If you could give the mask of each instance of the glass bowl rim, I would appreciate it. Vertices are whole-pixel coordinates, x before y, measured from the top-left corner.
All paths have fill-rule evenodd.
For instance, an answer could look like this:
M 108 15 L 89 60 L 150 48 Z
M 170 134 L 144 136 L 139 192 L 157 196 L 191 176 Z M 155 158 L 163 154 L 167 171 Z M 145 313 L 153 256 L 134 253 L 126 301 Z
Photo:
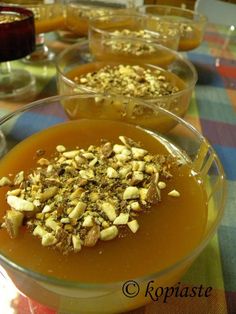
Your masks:
M 216 231 L 223 216 L 225 208 L 226 194 L 226 183 L 224 169 L 218 157 L 213 148 L 202 134 L 192 125 L 183 119 L 163 108 L 155 107 L 144 101 L 137 100 L 137 104 L 143 105 L 151 109 L 154 109 L 163 113 L 180 123 L 186 127 L 203 142 L 207 143 L 210 150 L 214 153 L 214 157 L 220 172 L 220 176 L 222 180 L 223 197 L 222 197 L 218 215 L 210 229 L 209 229 L 206 237 L 191 251 L 176 262 L 165 268 L 160 271 L 158 271 L 132 279 L 138 282 L 146 282 L 162 276 L 171 272 L 198 255 L 206 246 Z M 120 288 L 124 282 L 124 280 L 112 282 L 102 283 L 81 282 L 61 279 L 51 276 L 44 275 L 38 272 L 32 271 L 32 270 L 19 265 L 5 256 L 5 255 L 0 252 L 0 260 L 15 271 L 22 273 L 26 276 L 28 276 L 33 279 L 50 285 L 54 285 L 65 288 L 74 289 L 85 289 L 89 290 L 98 289 Z M 17 109 L 16 110 L 5 115 L 0 120 L 0 127 L 10 119 L 33 108 L 36 108 L 65 99 L 70 99 L 103 97 L 107 99 L 108 96 L 115 97 L 110 94 L 75 94 L 73 95 L 62 95 L 52 96 L 42 99 L 34 101 Z M 131 98 L 123 97 L 121 98 L 130 100 Z
M 156 96 L 153 98 L 142 98 L 132 97 L 133 99 L 140 100 L 149 101 L 151 102 L 157 100 L 168 100 L 173 99 L 185 93 L 193 88 L 196 84 L 198 79 L 198 75 L 197 71 L 195 67 L 188 59 L 184 58 L 182 54 L 178 53 L 178 52 L 163 46 L 159 44 L 151 43 L 147 43 L 159 49 L 166 51 L 165 50 L 169 52 L 176 57 L 176 60 L 180 60 L 185 63 L 191 73 L 192 78 L 190 84 L 185 84 L 186 86 L 185 88 L 173 94 L 165 96 Z M 55 61 L 56 71 L 57 69 L 57 75 L 61 75 L 64 81 L 68 82 L 68 85 L 81 88 L 84 92 L 93 93 L 98 93 L 92 89 L 81 86 L 73 81 L 73 80 L 69 78 L 62 72 L 60 64 L 61 61 L 65 56 L 68 53 L 83 45 L 87 44 L 89 50 L 89 40 L 85 39 L 82 42 L 76 43 L 61 51 Z M 133 38 L 129 38 L 120 36 L 118 38 L 135 42 L 146 42 L 145 40 Z M 138 65 L 142 67 L 148 66 L 146 67 L 151 68 L 166 70 L 156 65 L 145 63 L 143 64 Z M 81 66 L 92 63 L 104 63 L 104 67 L 106 62 L 107 61 L 98 61 L 94 60 L 94 61 L 86 63 L 81 64 Z M 116 61 L 108 61 L 107 64 L 121 65 L 121 63 Z M 122 97 L 125 97 L 125 95 L 113 93 Z M 124 62 L 123 64 L 129 65 L 129 62 Z M 108 93 L 112 93 L 109 90 Z M 168 73 L 172 73 L 170 72 L 167 70 Z
M 139 9 L 149 8 L 151 7 L 155 8 L 172 9 L 176 10 L 176 12 L 185 12 L 193 15 L 191 16 L 193 17 L 198 17 L 199 19 L 199 21 L 195 21 L 197 24 L 197 22 L 201 22 L 204 24 L 206 24 L 208 20 L 207 16 L 197 11 L 184 8 L 172 6 L 170 5 L 152 4 L 149 4 L 145 5 L 140 5 L 135 8 L 140 12 Z M 188 21 L 184 21 L 187 23 L 191 23 L 194 21 L 192 20 Z M 154 13 L 144 13 L 147 14 L 151 15 Z M 164 14 L 163 16 L 165 16 Z M 166 16 L 168 16 L 167 14 Z M 181 16 L 180 14 L 179 16 Z
M 97 30 L 95 31 L 101 34 L 113 34 L 103 29 L 99 29 L 98 27 L 93 25 L 94 22 L 107 18 L 118 17 L 135 17 L 139 18 L 143 17 L 147 19 L 150 18 L 150 15 L 152 14 L 148 14 L 140 12 L 129 12 L 125 13 L 125 11 L 122 15 L 122 13 L 114 13 L 107 15 L 103 15 L 91 18 L 90 20 L 89 18 L 89 31 L 92 30 Z M 160 21 L 169 24 L 168 27 L 170 26 L 171 30 L 175 30 L 175 33 L 172 35 L 168 35 L 168 37 L 173 38 L 177 37 L 178 39 L 180 36 L 180 34 L 178 30 L 175 26 L 175 25 L 172 26 L 171 22 L 167 20 Z M 163 18 L 158 16 L 153 15 L 151 18 L 155 20 L 160 20 Z M 120 38 L 122 37 L 123 38 L 122 34 L 121 36 L 116 36 Z M 145 41 L 145 40 L 146 39 L 142 40 Z M 140 39 L 142 38 L 137 38 Z

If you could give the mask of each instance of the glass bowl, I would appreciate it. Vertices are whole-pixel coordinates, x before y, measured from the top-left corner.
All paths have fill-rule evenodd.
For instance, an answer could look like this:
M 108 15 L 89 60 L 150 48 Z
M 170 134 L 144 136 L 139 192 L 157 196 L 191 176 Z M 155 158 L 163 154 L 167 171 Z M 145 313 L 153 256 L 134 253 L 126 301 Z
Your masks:
M 159 139 L 172 155 L 178 156 L 183 164 L 187 164 L 191 169 L 193 175 L 200 180 L 202 188 L 195 198 L 199 199 L 203 197 L 207 205 L 204 210 L 204 215 L 197 237 L 191 236 L 186 236 L 185 232 L 196 232 L 196 218 L 191 195 L 191 188 L 187 183 L 186 192 L 190 198 L 188 220 L 188 228 L 180 228 L 181 221 L 187 216 L 181 214 L 181 206 L 174 207 L 173 220 L 161 224 L 169 234 L 172 225 L 177 226 L 178 232 L 177 238 L 175 232 L 170 242 L 164 234 L 164 240 L 167 250 L 162 250 L 162 258 L 152 250 L 140 249 L 140 241 L 136 241 L 133 250 L 139 250 L 140 258 L 127 260 L 124 253 L 116 253 L 117 257 L 110 256 L 111 260 L 115 258 L 114 264 L 108 260 L 110 272 L 116 276 L 116 280 L 101 280 L 105 273 L 96 273 L 100 280 L 81 280 L 58 278 L 53 275 L 53 269 L 65 265 L 59 257 L 58 263 L 46 267 L 46 275 L 32 269 L 34 261 L 43 260 L 36 252 L 40 244 L 25 248 L 29 258 L 21 251 L 13 259 L 9 257 L 10 248 L 16 240 L 10 240 L 1 227 L 0 263 L 21 293 L 40 303 L 55 309 L 62 313 L 118 313 L 140 307 L 152 300 L 144 295 L 148 284 L 152 279 L 159 288 L 173 285 L 178 282 L 194 260 L 206 246 L 214 234 L 222 218 L 226 196 L 224 171 L 218 157 L 212 147 L 202 135 L 188 123 L 162 108 L 156 107 L 142 101 L 137 100 L 131 102 L 129 98 L 120 98 L 110 95 L 83 94 L 85 95 L 56 96 L 31 103 L 7 115 L 0 119 L 0 126 L 6 137 L 9 155 L 13 148 L 15 153 L 25 139 L 28 143 L 31 135 L 51 127 L 66 127 L 73 122 L 79 125 L 85 121 L 88 126 L 87 133 L 76 133 L 72 136 L 63 135 L 67 142 L 73 137 L 80 137 L 87 141 L 87 137 L 92 136 L 99 138 L 100 129 L 94 130 L 94 119 L 103 123 L 121 123 L 125 126 L 138 128 L 138 132 L 144 129 L 150 137 Z M 28 167 L 33 158 L 29 154 L 11 164 L 13 173 L 26 162 Z M 146 267 L 151 260 L 164 261 L 171 251 L 176 257 L 165 262 L 159 269 L 155 261 L 152 271 L 147 270 L 151 267 Z M 163 130 L 160 121 L 160 116 L 174 121 L 175 127 L 169 131 Z M 74 271 L 85 279 L 90 269 L 86 269 L 74 267 Z M 4 156 L 0 163 L 0 176 L 9 169 Z M 140 276 L 128 275 L 135 266 L 139 266 Z M 33 153 L 35 149 L 44 148 L 37 141 L 31 141 Z M 125 273 L 118 272 L 117 264 L 128 267 Z M 47 149 L 47 142 L 51 139 L 45 135 L 42 143 Z M 112 247 L 122 243 L 123 239 L 114 240 Z M 111 128 L 107 135 L 107 141 L 116 129 Z M 1 201 L 5 203 L 3 194 L 7 191 L 0 189 Z M 92 258 L 90 265 L 102 266 Z M 59 134 L 55 133 L 56 139 L 63 144 Z M 3 207 L 1 203 L 1 218 L 3 215 Z M 197 207 L 196 214 L 201 210 Z M 153 221 L 155 226 L 159 221 Z M 14 248 L 19 251 L 18 245 Z M 154 241 L 155 248 L 158 243 Z M 67 124 L 70 119 L 75 119 Z M 64 128 L 64 133 L 69 129 Z M 162 241 L 160 236 L 157 241 Z M 185 249 L 181 250 L 182 244 Z
M 177 53 L 163 46 L 144 42 L 137 39 L 122 39 L 122 43 L 127 41 L 135 46 L 144 44 L 155 51 L 149 55 L 149 58 L 142 55 L 133 55 L 130 53 L 122 53 L 122 51 L 116 54 L 112 53 L 106 55 L 106 60 L 98 60 L 91 55 L 88 46 L 88 42 L 76 44 L 64 50 L 58 57 L 56 62 L 58 94 L 72 94 L 82 92 L 102 92 L 92 88 L 86 87 L 86 85 L 75 82 L 73 77 L 78 77 L 83 74 L 101 69 L 108 65 L 111 66 L 118 66 L 119 64 L 132 65 L 139 65 L 148 70 L 152 71 L 160 70 L 160 73 L 164 73 L 174 85 L 180 86 L 180 91 L 166 96 L 142 97 L 143 100 L 147 101 L 151 104 L 163 107 L 179 116 L 184 116 L 188 109 L 191 98 L 192 92 L 195 86 L 197 79 L 197 74 L 193 65 Z M 112 89 L 108 86 L 105 92 L 111 92 L 115 94 L 123 94 L 124 90 Z M 136 98 L 134 93 L 129 96 Z M 139 87 L 142 88 L 142 82 Z
M 138 38 L 143 39 L 149 42 L 157 43 L 174 50 L 177 50 L 179 43 L 179 32 L 175 25 L 163 19 L 148 15 L 140 14 L 113 14 L 92 19 L 89 22 L 89 41 L 92 54 L 98 58 L 104 56 L 104 60 L 106 58 L 107 50 L 110 51 L 114 43 L 119 37 L 130 38 Z
M 136 0 L 132 1 L 125 1 L 118 3 L 114 3 L 114 1 L 90 1 L 70 0 L 65 1 L 66 11 L 66 25 L 69 30 L 79 36 L 86 37 L 88 36 L 89 21 L 93 18 L 112 14 L 116 12 L 132 12 L 136 4 Z
M 179 51 L 187 51 L 192 50 L 198 47 L 202 42 L 206 24 L 208 19 L 203 15 L 197 12 L 186 9 L 164 5 L 145 5 L 137 8 L 139 12 L 160 17 L 165 17 L 169 21 L 173 23 L 178 28 L 180 32 Z

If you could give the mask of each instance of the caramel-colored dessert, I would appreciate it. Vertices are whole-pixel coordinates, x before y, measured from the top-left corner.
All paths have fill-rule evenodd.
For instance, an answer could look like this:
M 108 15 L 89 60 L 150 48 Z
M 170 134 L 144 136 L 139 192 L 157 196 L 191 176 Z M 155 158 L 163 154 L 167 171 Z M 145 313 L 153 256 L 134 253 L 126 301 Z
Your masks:
M 203 36 L 203 31 L 197 28 L 198 27 L 193 24 L 192 26 L 191 23 L 179 23 L 180 37 L 179 45 L 178 50 L 181 51 L 187 51 L 192 50 L 196 48 L 201 44 Z
M 65 19 L 62 15 L 61 17 L 55 17 L 51 19 L 39 20 L 36 19 L 35 22 L 35 28 L 36 34 L 51 32 L 58 30 L 65 29 Z
M 122 63 L 126 62 L 128 63 L 145 64 L 143 63 L 150 64 L 165 67 L 174 62 L 175 56 L 172 51 L 162 48 L 162 46 L 156 46 L 151 44 L 150 41 L 155 42 L 157 39 L 157 37 L 149 32 L 144 30 L 138 31 L 130 31 L 125 29 L 122 31 L 115 31 L 112 36 L 96 36 L 96 34 L 92 35 L 90 41 L 90 47 L 91 53 L 97 61 L 117 62 Z M 142 37 L 142 40 L 138 40 Z
M 154 105 L 162 107 L 175 113 L 179 116 L 183 116 L 186 113 L 191 95 L 191 89 L 187 90 L 186 85 L 179 77 L 172 73 L 156 67 L 136 65 L 128 64 L 130 65 L 122 64 L 118 65 L 114 63 L 100 62 L 82 64 L 67 73 L 65 77 L 70 80 L 69 81 L 59 76 L 58 87 L 61 94 L 66 94 L 78 92 L 96 92 L 101 93 L 108 92 L 117 95 L 131 97 L 130 103 L 133 98 L 143 99 Z M 64 107 L 71 119 L 75 119 L 79 117 L 92 118 L 97 115 L 97 106 L 78 106 L 72 102 L 64 104 Z M 121 100 L 117 99 L 113 106 L 100 105 L 102 109 L 107 116 L 112 119 L 121 113 L 123 105 Z M 159 130 L 165 131 L 173 127 L 175 122 L 159 113 Z M 156 118 L 145 113 L 139 117 L 139 122 L 142 126 L 151 127 L 156 124 Z M 131 117 L 125 115 L 126 122 L 130 122 Z
M 109 14 L 112 14 L 115 10 L 115 9 L 103 7 L 95 6 L 89 6 L 74 4 L 68 4 L 66 8 L 66 15 L 67 13 L 66 22 L 66 27 L 74 33 L 79 35 L 80 36 L 86 36 L 87 38 L 89 25 L 89 20 L 93 18 Z
M 35 18 L 35 28 L 36 34 L 45 33 L 54 31 L 62 29 L 65 29 L 65 18 L 63 10 L 64 10 L 63 6 L 58 4 L 42 4 L 38 5 L 34 5 L 28 7 L 34 12 Z
M 56 31 L 56 30 L 65 29 L 65 21 L 64 6 L 60 4 L 54 4 L 56 3 L 50 4 L 44 4 L 43 1 L 29 0 L 31 1 L 25 0 L 18 0 L 14 2 L 11 0 L 6 0 L 4 2 L 20 6 L 22 6 L 34 12 L 35 30 L 36 34 L 38 34 Z
M 176 262 L 198 245 L 204 233 L 207 215 L 207 202 L 201 179 L 191 168 L 191 164 L 180 151 L 162 138 L 137 127 L 120 122 L 104 120 L 85 120 L 66 123 L 51 127 L 28 138 L 12 149 L 0 162 L 0 182 L 1 220 L 5 221 L 0 231 L 0 252 L 18 264 L 34 271 L 51 276 L 74 281 L 95 282 L 111 282 L 140 276 L 164 269 Z M 46 223 L 52 216 L 63 233 L 76 235 L 80 221 L 83 221 L 77 240 L 82 240 L 82 249 L 72 237 L 66 238 L 67 250 L 60 244 L 61 238 L 57 238 L 55 225 Z M 9 236 L 9 212 L 23 213 L 22 223 L 17 232 Z M 71 215 L 79 202 L 84 202 L 89 209 L 84 209 L 81 216 Z M 49 235 L 43 242 L 43 234 L 33 232 L 39 225 L 54 237 L 52 243 Z M 106 231 L 111 227 L 119 231 L 111 238 L 104 238 Z M 116 211 L 97 207 L 99 202 L 112 204 Z M 39 211 L 32 217 L 30 207 L 25 202 L 31 203 Z M 89 233 L 97 239 L 88 245 L 85 238 Z M 57 189 L 56 193 L 48 193 L 53 187 Z M 80 192 L 72 199 L 71 194 L 76 194 L 80 187 Z M 67 182 L 63 181 L 64 176 L 67 176 Z M 83 178 L 83 185 L 78 186 Z M 140 192 L 147 188 L 147 193 Z M 96 175 L 91 177 L 91 171 Z M 55 206 L 53 211 L 49 207 Z M 92 218 L 88 221 L 89 214 Z M 83 177 L 87 172 L 88 176 Z M 24 204 L 22 209 L 22 199 Z
M 126 47 L 124 44 L 124 48 L 130 49 L 129 46 L 131 43 L 130 39 L 137 39 L 152 43 L 148 48 L 147 44 L 147 52 L 152 49 L 153 50 L 152 44 L 160 44 L 173 50 L 177 50 L 179 41 L 179 32 L 177 28 L 173 26 L 171 22 L 150 17 L 134 15 L 111 15 L 109 16 L 101 17 L 91 21 L 90 26 L 90 35 L 89 33 L 90 44 L 92 51 L 96 55 L 99 49 L 104 50 L 105 54 L 109 47 L 114 53 L 118 52 L 115 45 L 116 41 L 121 40 L 122 38 L 126 40 Z M 102 57 L 102 50 L 100 54 Z

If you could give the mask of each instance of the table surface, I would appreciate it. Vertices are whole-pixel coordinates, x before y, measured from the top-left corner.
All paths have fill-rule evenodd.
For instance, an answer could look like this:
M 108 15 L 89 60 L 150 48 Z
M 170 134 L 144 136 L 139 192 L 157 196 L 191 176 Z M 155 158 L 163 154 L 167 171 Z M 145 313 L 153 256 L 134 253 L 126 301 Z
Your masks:
M 236 108 L 236 32 L 231 32 L 222 26 L 214 25 L 208 25 L 203 42 L 200 47 L 186 54 L 196 67 L 199 76 L 195 91 L 193 95 L 190 107 L 185 119 L 197 128 L 209 141 L 213 146 L 220 158 L 225 170 L 228 186 L 228 191 L 225 214 L 217 233 L 191 267 L 180 283 L 190 286 L 200 285 L 214 288 L 208 298 L 172 298 L 166 303 L 154 303 L 131 313 L 188 313 L 199 313 L 215 314 L 236 313 L 236 213 L 236 116 L 235 112 Z M 0 117 L 26 103 L 35 99 L 56 95 L 56 70 L 53 63 L 37 66 L 32 66 L 17 62 L 19 65 L 30 70 L 37 80 L 36 93 L 29 98 L 16 103 L 0 101 Z M 55 312 L 35 303 L 30 302 L 25 298 L 19 295 L 10 282 L 0 278 L 0 312 L 4 314 L 16 313 L 21 314 L 33 313 L 38 314 L 44 313 L 49 314 Z M 68 45 L 57 39 L 48 41 L 48 45 L 57 53 Z

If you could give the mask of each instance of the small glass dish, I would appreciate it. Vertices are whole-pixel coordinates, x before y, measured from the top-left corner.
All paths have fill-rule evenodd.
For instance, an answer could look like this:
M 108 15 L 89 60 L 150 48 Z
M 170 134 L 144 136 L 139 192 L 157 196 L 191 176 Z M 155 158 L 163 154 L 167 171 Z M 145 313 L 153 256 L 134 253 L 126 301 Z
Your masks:
M 93 55 L 104 55 L 104 60 L 106 57 L 106 51 L 111 50 L 114 43 L 121 38 L 137 38 L 142 39 L 148 42 L 159 44 L 174 50 L 178 50 L 179 40 L 179 32 L 176 26 L 164 19 L 142 14 L 130 14 L 113 14 L 92 19 L 89 22 L 89 38 L 90 48 Z
M 187 51 L 192 50 L 198 47 L 201 43 L 203 39 L 205 28 L 207 21 L 206 16 L 194 11 L 186 9 L 164 5 L 146 5 L 136 8 L 139 12 L 153 16 L 165 18 L 178 28 L 180 33 L 180 38 L 178 50 L 181 51 Z
M 192 92 L 195 86 L 197 79 L 197 74 L 193 65 L 177 53 L 162 46 L 148 43 L 148 47 L 154 50 L 155 53 L 150 54 L 148 58 L 141 55 L 136 56 L 129 53 L 110 54 L 106 56 L 106 60 L 97 60 L 92 57 L 90 53 L 87 40 L 83 43 L 76 44 L 66 49 L 58 56 L 56 64 L 57 72 L 58 94 L 74 94 L 80 92 L 102 92 L 75 81 L 75 79 L 87 73 L 99 70 L 107 66 L 119 66 L 119 64 L 128 65 L 137 65 L 147 70 L 154 71 L 160 70 L 160 74 L 164 73 L 174 84 L 181 86 L 179 91 L 168 96 L 142 97 L 142 99 L 154 105 L 163 107 L 179 116 L 184 116 L 188 109 L 191 98 Z M 147 45 L 147 43 L 139 40 L 123 39 L 130 43 Z M 116 94 L 124 95 L 124 90 L 113 89 L 112 92 Z M 108 84 L 106 91 L 111 92 Z M 142 80 L 139 87 L 142 88 Z M 132 97 L 136 98 L 133 93 Z
M 0 5 L 0 40 L 1 44 L 0 53 L 0 99 L 8 99 L 12 100 L 25 98 L 35 89 L 35 77 L 28 71 L 24 69 L 15 68 L 10 61 L 21 59 L 35 50 L 35 35 L 34 16 L 31 11 L 21 7 L 9 5 Z
M 90 1 L 70 0 L 66 0 L 65 4 L 66 8 L 66 25 L 69 30 L 74 33 L 81 37 L 88 37 L 89 20 L 93 18 L 112 14 L 116 12 L 131 12 L 135 10 L 137 0 L 125 1 L 118 3 L 113 2 L 115 1 Z
M 142 263 L 153 260 L 154 254 L 151 250 L 148 256 L 144 256 L 141 249 L 140 261 L 136 260 L 128 262 L 118 256 L 110 255 L 110 268 L 114 267 L 113 273 L 116 274 L 119 269 L 116 265 L 124 264 L 131 271 L 135 264 L 139 264 L 142 270 L 142 276 L 132 277 L 120 273 L 120 280 L 107 282 L 101 280 L 94 282 L 55 277 L 52 273 L 54 266 L 49 259 L 40 258 L 35 249 L 36 242 L 24 248 L 25 254 L 21 252 L 12 259 L 8 246 L 14 245 L 14 241 L 7 238 L 5 231 L 1 227 L 0 263 L 21 293 L 36 301 L 52 308 L 61 313 L 75 314 L 80 313 L 92 314 L 103 313 L 118 313 L 141 307 L 152 300 L 144 295 L 148 284 L 152 279 L 160 288 L 176 284 L 195 259 L 210 241 L 220 223 L 223 214 L 226 195 L 224 171 L 218 157 L 210 144 L 194 127 L 180 118 L 164 109 L 148 104 L 143 101 L 109 95 L 85 94 L 81 95 L 57 96 L 37 101 L 22 107 L 0 119 L 0 127 L 5 134 L 8 146 L 8 152 L 11 153 L 12 148 L 17 150 L 23 142 L 28 140 L 38 132 L 48 130 L 49 127 L 67 126 L 73 122 L 80 123 L 84 121 L 89 121 L 90 135 L 98 136 L 100 129 L 94 134 L 93 123 L 94 119 L 104 122 L 124 123 L 130 126 L 143 129 L 148 132 L 149 136 L 156 136 L 162 140 L 172 153 L 176 154 L 190 166 L 193 172 L 200 178 L 203 189 L 199 198 L 203 195 L 207 203 L 203 229 L 199 238 L 189 247 L 192 237 L 181 237 L 181 232 L 196 229 L 196 222 L 193 217 L 192 204 L 189 204 L 189 223 L 186 228 L 180 228 L 173 238 L 175 248 L 179 248 L 183 241 L 188 249 L 184 253 L 179 249 L 172 249 L 179 255 L 172 263 L 164 265 L 159 269 L 149 271 Z M 175 126 L 171 131 L 162 130 L 159 116 L 172 121 Z M 135 286 L 128 287 L 126 281 L 132 279 L 139 288 L 139 294 L 132 298 L 124 295 L 127 292 L 132 292 Z M 46 268 L 47 275 L 33 268 L 33 260 L 51 264 Z M 172 223 L 175 227 L 181 220 L 180 208 L 174 208 L 175 214 L 172 215 Z M 89 269 L 74 267 L 75 272 L 80 273 L 85 276 Z M 32 156 L 26 155 L 20 164 L 32 162 Z M 64 265 L 62 260 L 66 260 L 66 256 L 58 257 L 56 266 Z M 17 160 L 12 165 L 13 172 L 20 167 Z M 3 171 L 3 164 L 6 160 L 2 157 L 0 167 L 1 176 Z M 33 145 L 32 153 L 39 144 L 32 141 Z M 170 250 L 169 245 L 167 250 L 163 250 L 162 255 L 168 254 Z M 139 252 L 140 242 L 136 240 L 135 244 Z M 46 149 L 49 138 L 45 137 L 44 142 Z M 170 233 L 170 225 L 166 224 L 166 232 Z M 1 202 L 6 203 L 1 190 Z M 162 256 L 157 254 L 156 258 L 160 261 Z M 3 207 L 1 203 L 1 218 L 3 215 Z M 92 259 L 92 265 L 96 264 L 96 260 Z M 48 254 L 49 249 L 45 248 L 45 254 Z M 75 132 L 74 137 L 81 136 Z M 22 238 L 26 238 L 26 230 Z M 187 191 L 192 190 L 189 185 Z M 97 259 L 103 258 L 99 254 Z M 157 239 L 156 245 L 161 239 Z M 16 250 L 20 249 L 15 246 Z

